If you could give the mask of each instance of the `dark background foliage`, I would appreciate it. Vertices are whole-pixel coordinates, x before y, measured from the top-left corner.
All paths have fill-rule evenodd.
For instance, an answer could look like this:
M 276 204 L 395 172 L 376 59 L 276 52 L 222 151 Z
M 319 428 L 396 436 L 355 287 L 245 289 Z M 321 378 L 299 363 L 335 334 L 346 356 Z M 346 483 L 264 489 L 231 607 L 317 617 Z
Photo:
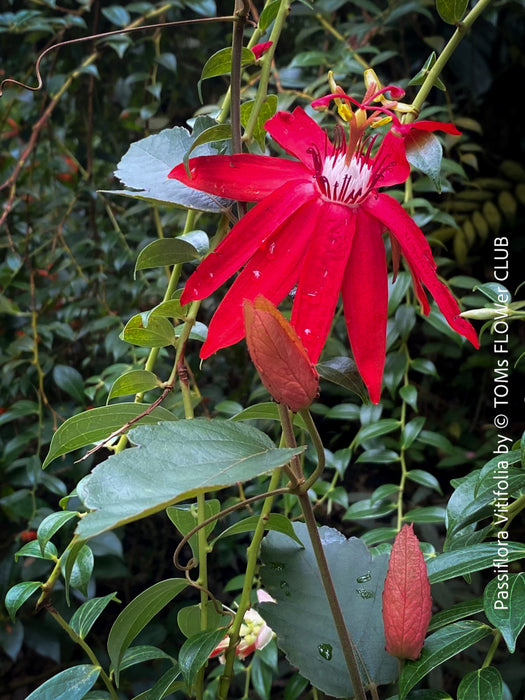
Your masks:
M 3 596 L 13 583 L 45 576 L 47 561 L 14 558 L 14 553 L 95 462 L 68 455 L 42 473 L 41 466 L 55 428 L 75 412 L 104 404 L 113 381 L 125 370 L 140 367 L 146 352 L 119 339 L 124 321 L 161 300 L 166 279 L 156 270 L 133 274 L 137 251 L 156 238 L 160 224 L 167 236 L 183 229 L 183 212 L 104 194 L 100 190 L 116 189 L 112 171 L 131 143 L 166 126 L 186 125 L 197 111 L 212 111 L 227 87 L 226 77 L 205 82 L 200 105 L 196 86 L 206 59 L 230 42 L 230 24 L 216 24 L 156 30 L 68 45 L 46 55 L 40 67 L 45 86 L 36 93 L 9 84 L 0 100 L 0 175 L 2 204 L 0 250 L 0 514 L 3 535 L 0 542 L 0 590 Z M 458 282 L 454 290 L 469 308 L 483 305 L 483 299 L 460 280 L 466 276 L 482 283 L 492 280 L 494 236 L 509 236 L 511 253 L 511 292 L 523 281 L 524 199 L 516 188 L 524 185 L 522 112 L 525 18 L 522 2 L 497 1 L 461 45 L 442 77 L 449 92 L 433 91 L 432 98 L 444 115 L 463 122 L 464 137 L 449 155 L 462 169 L 446 166 L 443 195 L 428 194 L 436 208 L 455 217 L 458 231 L 438 219 L 425 229 L 437 244 L 443 275 Z M 376 70 L 386 81 L 407 83 L 434 49 L 438 50 L 453 30 L 438 19 L 431 2 L 350 2 L 319 0 L 312 7 L 296 2 L 277 52 L 273 87 L 288 103 L 326 92 L 326 71 L 333 67 L 341 84 L 360 91 L 362 67 L 353 60 L 353 52 L 377 60 Z M 419 318 L 408 340 L 411 356 L 432 361 L 438 372 L 414 373 L 419 413 L 426 417 L 425 429 L 437 437 L 411 453 L 412 468 L 426 468 L 438 477 L 444 496 L 425 494 L 424 505 L 442 507 L 451 489 L 450 482 L 487 461 L 494 436 L 490 390 L 493 359 L 487 332 L 478 353 L 468 352 Z M 36 4 L 0 2 L 0 75 L 34 84 L 37 54 L 56 42 L 113 30 L 149 14 L 144 24 L 232 13 L 231 4 L 206 0 L 131 3 L 115 5 L 109 0 Z M 177 538 L 166 517 L 159 515 L 98 540 L 90 594 L 104 595 L 115 590 L 124 604 L 147 585 L 171 573 L 171 557 Z M 67 666 L 78 652 L 42 611 L 37 616 L 27 605 L 15 624 L 0 610 L 1 700 L 21 699 L 50 675 Z M 243 406 L 264 397 L 242 344 L 207 361 L 197 380 L 204 399 L 198 411 L 229 416 L 234 401 Z M 318 510 L 319 520 L 354 535 L 371 521 L 340 520 L 349 505 L 397 477 L 389 465 L 351 465 L 337 489 L 330 491 L 331 471 L 319 488 L 331 493 Z M 335 419 L 329 411 L 339 404 L 360 403 L 356 396 L 325 382 L 315 410 L 325 445 L 334 452 L 349 446 L 360 424 Z M 214 550 L 218 575 L 212 582 L 217 595 L 231 596 L 242 568 L 244 539 L 229 538 Z M 176 647 L 179 642 L 173 606 L 168 616 L 150 626 L 142 641 Z M 519 698 L 525 690 L 519 658 L 502 656 L 500 670 Z M 524 432 L 522 395 L 516 389 L 512 393 L 513 438 Z M 442 518 L 421 524 L 427 540 L 437 544 L 442 533 Z M 518 359 L 524 339 L 524 326 L 514 322 L 512 329 L 513 358 Z M 345 346 L 345 330 L 337 325 L 327 356 Z M 463 671 L 452 665 L 442 684 L 451 693 Z M 488 235 L 466 225 L 477 213 L 487 222 Z M 423 496 L 415 484 L 405 494 L 414 507 Z M 383 417 L 395 410 L 391 392 L 385 392 Z M 444 606 L 455 596 L 443 586 L 436 594 Z M 523 523 L 513 523 L 513 539 L 523 540 Z M 523 382 L 522 361 L 513 371 L 513 383 Z M 148 679 L 129 676 L 136 693 Z M 215 299 L 203 305 L 203 321 L 211 314 Z M 473 188 L 487 192 L 483 199 L 468 197 Z M 102 643 L 110 622 L 95 629 Z M 66 81 L 68 88 L 55 102 L 53 97 Z M 461 663 L 476 668 L 477 658 L 466 658 Z M 493 202 L 492 221 L 482 205 Z M 373 523 L 389 524 L 389 514 Z M 198 227 L 211 227 L 204 215 Z M 75 74 L 89 55 L 93 60 Z M 58 595 L 54 605 L 67 609 Z M 191 359 L 198 367 L 197 346 Z M 472 584 L 481 592 L 481 577 Z M 420 179 L 422 197 L 429 193 Z

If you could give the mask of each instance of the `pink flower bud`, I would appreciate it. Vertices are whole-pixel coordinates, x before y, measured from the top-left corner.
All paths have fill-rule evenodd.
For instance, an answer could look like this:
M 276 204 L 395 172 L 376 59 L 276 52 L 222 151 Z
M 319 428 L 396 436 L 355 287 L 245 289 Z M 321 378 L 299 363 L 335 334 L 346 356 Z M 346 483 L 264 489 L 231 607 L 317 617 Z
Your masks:
M 257 44 L 250 49 L 254 54 L 257 61 L 272 45 L 273 43 L 272 41 L 268 41 Z
M 245 298 L 243 305 L 246 337 L 249 353 L 265 387 L 276 401 L 285 405 L 295 412 L 310 405 L 319 391 L 319 376 L 299 338 L 290 324 L 269 300 L 260 295 L 253 302 Z
M 412 525 L 404 525 L 396 537 L 392 549 L 383 592 L 383 618 L 387 652 L 400 659 L 417 659 L 421 652 L 431 616 L 431 608 L 432 604 L 429 581 L 425 561 Z

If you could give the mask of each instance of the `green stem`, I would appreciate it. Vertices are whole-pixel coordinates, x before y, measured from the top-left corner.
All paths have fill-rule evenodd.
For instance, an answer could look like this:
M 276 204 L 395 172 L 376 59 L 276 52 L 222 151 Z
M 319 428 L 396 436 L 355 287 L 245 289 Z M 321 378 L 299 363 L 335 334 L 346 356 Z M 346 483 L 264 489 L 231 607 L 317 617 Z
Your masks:
M 246 143 L 252 140 L 258 117 L 262 106 L 267 97 L 267 93 L 271 72 L 272 63 L 276 47 L 290 10 L 291 0 L 282 0 L 269 38 L 272 44 L 267 51 L 261 61 L 262 67 L 257 92 L 247 125 L 246 126 L 243 139 Z
M 310 412 L 308 409 L 304 409 L 299 412 L 301 416 L 314 445 L 316 451 L 318 462 L 317 466 L 310 476 L 301 487 L 301 491 L 305 493 L 312 487 L 324 470 L 326 462 L 324 447 Z
M 491 663 L 494 655 L 498 647 L 502 637 L 500 630 L 494 630 L 494 636 L 493 640 L 482 665 L 482 669 L 488 667 Z
M 231 72 L 231 113 L 232 149 L 233 153 L 240 153 L 242 150 L 240 113 L 241 73 L 241 59 L 243 44 L 244 29 L 249 8 L 246 2 L 242 0 L 236 0 L 234 13 L 236 18 L 233 24 L 232 47 Z
M 246 611 L 250 608 L 252 587 L 257 565 L 259 548 L 267 526 L 267 518 L 270 513 L 273 504 L 274 496 L 267 496 L 264 500 L 256 527 L 250 544 L 247 550 L 247 563 L 241 596 L 234 620 L 228 631 L 230 642 L 226 655 L 224 670 L 220 680 L 218 694 L 219 700 L 226 700 L 233 675 L 233 667 L 235 659 L 235 647 L 238 641 L 240 630 Z M 268 490 L 272 491 L 276 489 L 281 479 L 281 468 L 273 471 Z
M 299 493 L 298 497 L 301 507 L 323 585 L 330 608 L 345 661 L 352 683 L 355 700 L 366 700 L 366 696 L 360 675 L 356 651 L 345 623 L 322 543 L 310 500 L 307 493 Z
M 95 654 L 83 638 L 78 635 L 54 608 L 49 608 L 49 612 L 57 622 L 67 633 L 74 643 L 78 644 L 83 650 L 89 658 L 94 666 L 98 668 L 100 677 L 104 683 L 110 695 L 113 700 L 119 700 L 118 695 L 109 677 L 101 666 Z
M 398 495 L 397 498 L 397 531 L 401 529 L 403 522 L 403 496 L 406 483 L 408 470 L 406 464 L 405 449 L 402 443 L 400 445 L 400 455 L 399 459 L 401 467 L 401 475 Z M 401 435 L 402 437 L 406 422 L 407 402 L 403 399 L 401 406 L 400 427 Z M 404 342 L 403 348 L 407 357 L 407 368 L 404 374 L 404 386 L 409 386 L 408 370 L 410 363 L 410 358 L 406 344 Z
M 356 651 L 345 622 L 324 550 L 310 499 L 303 485 L 301 488 L 296 491 L 301 508 L 324 589 L 329 605 L 343 654 L 353 687 L 355 700 L 366 700 L 366 696 L 360 675 Z M 291 419 L 287 410 L 280 410 L 283 432 L 288 447 L 296 447 Z
M 429 71 L 413 102 L 414 112 L 408 115 L 406 121 L 409 122 L 416 118 L 417 114 L 421 111 L 423 104 L 439 76 L 450 59 L 459 44 L 473 24 L 490 4 L 491 0 L 479 0 L 473 8 L 466 16 L 462 22 L 458 23 L 456 30 Z

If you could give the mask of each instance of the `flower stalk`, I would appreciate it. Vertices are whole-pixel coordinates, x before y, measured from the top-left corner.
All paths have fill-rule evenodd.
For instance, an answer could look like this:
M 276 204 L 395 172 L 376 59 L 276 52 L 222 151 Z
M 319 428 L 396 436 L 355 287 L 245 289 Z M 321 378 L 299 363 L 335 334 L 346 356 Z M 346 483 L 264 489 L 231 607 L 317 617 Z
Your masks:
M 235 648 L 239 640 L 241 627 L 246 612 L 250 607 L 252 586 L 257 567 L 259 551 L 266 527 L 266 520 L 271 511 L 275 496 L 267 494 L 262 506 L 261 511 L 250 545 L 247 550 L 247 562 L 244 577 L 244 583 L 234 620 L 228 631 L 230 640 L 228 648 L 225 654 L 225 666 L 219 683 L 218 696 L 219 700 L 227 700 L 229 689 L 233 675 L 233 667 L 235 659 Z M 272 474 L 268 488 L 268 492 L 274 491 L 279 485 L 282 473 L 282 469 L 275 469 Z
M 355 646 L 352 640 L 344 619 L 323 547 L 311 502 L 307 492 L 301 489 L 296 493 L 301 508 L 327 600 L 330 608 L 343 654 L 352 684 L 355 700 L 366 700 L 366 695 L 361 678 Z M 296 447 L 292 423 L 287 409 L 282 410 L 280 406 L 280 414 L 283 427 L 283 434 L 287 439 L 287 447 Z

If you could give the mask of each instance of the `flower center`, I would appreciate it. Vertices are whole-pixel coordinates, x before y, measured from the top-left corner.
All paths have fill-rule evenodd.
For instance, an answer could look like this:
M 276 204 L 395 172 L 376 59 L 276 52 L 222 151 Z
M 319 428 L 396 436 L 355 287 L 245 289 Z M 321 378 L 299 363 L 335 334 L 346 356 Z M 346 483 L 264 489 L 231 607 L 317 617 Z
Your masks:
M 348 164 L 344 154 L 337 153 L 332 156 L 327 156 L 322 164 L 321 172 L 315 175 L 318 185 L 323 195 L 331 200 L 350 205 L 358 203 L 369 191 L 371 184 L 372 168 L 361 155 L 353 155 Z

